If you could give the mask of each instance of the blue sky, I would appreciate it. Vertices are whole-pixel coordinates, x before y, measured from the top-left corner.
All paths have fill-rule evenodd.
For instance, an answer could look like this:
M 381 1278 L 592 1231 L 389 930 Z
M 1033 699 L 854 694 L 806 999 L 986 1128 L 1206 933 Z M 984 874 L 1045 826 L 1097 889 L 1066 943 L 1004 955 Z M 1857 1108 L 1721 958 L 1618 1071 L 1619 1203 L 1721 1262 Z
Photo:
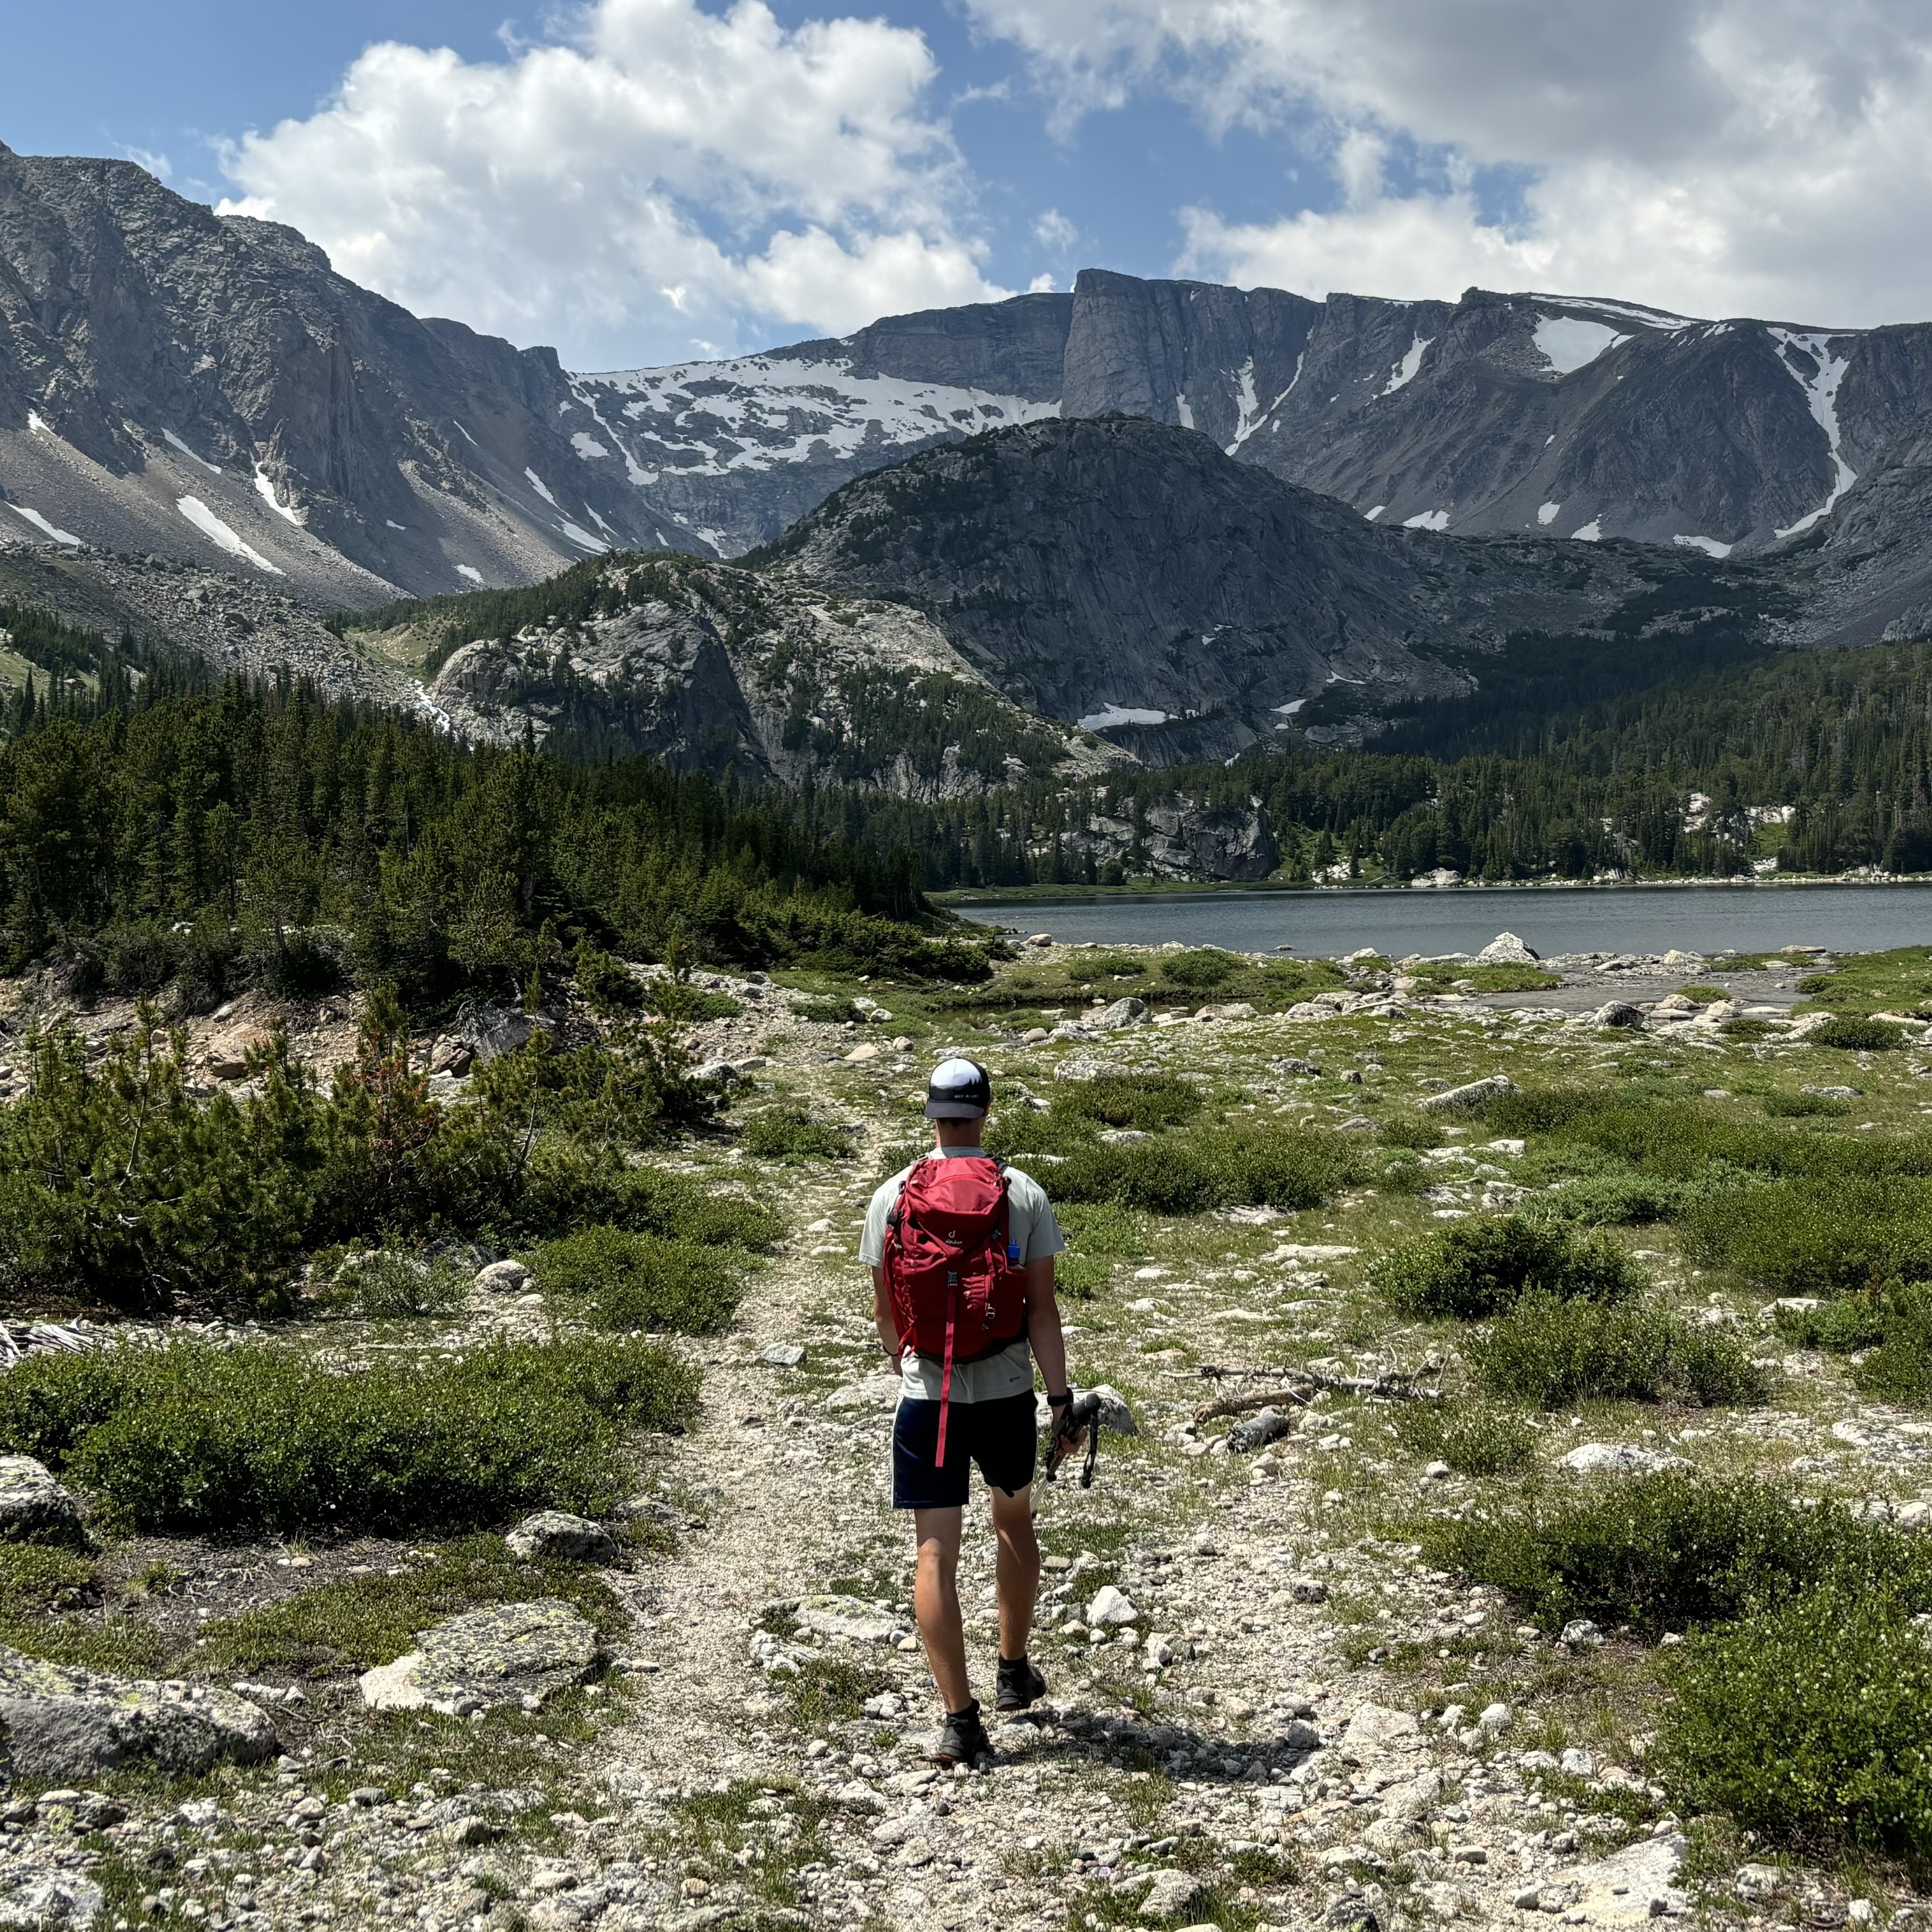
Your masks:
M 1068 284 L 1079 266 L 1398 296 L 1453 296 L 1469 284 L 1613 295 L 1687 310 L 1844 325 L 1931 315 L 1932 25 L 1920 0 L 1847 0 L 1831 20 L 1789 0 L 889 0 L 852 11 L 794 0 L 603 0 L 522 16 L 451 0 L 337 0 L 325 8 L 80 4 L 28 9 L 14 0 L 0 71 L 0 138 L 19 150 L 142 158 L 183 194 L 291 222 L 329 250 L 339 268 L 416 308 L 560 349 L 576 367 L 621 366 L 746 350 L 902 309 Z

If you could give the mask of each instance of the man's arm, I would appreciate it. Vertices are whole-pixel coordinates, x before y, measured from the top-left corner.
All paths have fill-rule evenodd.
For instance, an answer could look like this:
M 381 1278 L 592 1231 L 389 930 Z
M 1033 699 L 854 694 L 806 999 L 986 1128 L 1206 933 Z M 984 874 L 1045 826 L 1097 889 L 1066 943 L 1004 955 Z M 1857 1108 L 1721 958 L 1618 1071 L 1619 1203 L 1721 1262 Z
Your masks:
M 1055 1400 L 1068 1395 L 1070 1384 L 1064 1336 L 1055 1294 L 1054 1258 L 1051 1256 L 1028 1262 L 1028 1342 L 1035 1360 L 1038 1363 L 1050 1401 L 1055 1402 L 1054 1426 L 1064 1418 L 1064 1406 Z M 1084 1430 L 1067 1438 L 1067 1452 L 1077 1452 L 1084 1445 Z
M 882 1345 L 888 1357 L 896 1364 L 901 1354 L 901 1346 L 887 1283 L 886 1271 L 883 1264 L 875 1264 L 872 1269 L 874 1291 L 874 1319 Z

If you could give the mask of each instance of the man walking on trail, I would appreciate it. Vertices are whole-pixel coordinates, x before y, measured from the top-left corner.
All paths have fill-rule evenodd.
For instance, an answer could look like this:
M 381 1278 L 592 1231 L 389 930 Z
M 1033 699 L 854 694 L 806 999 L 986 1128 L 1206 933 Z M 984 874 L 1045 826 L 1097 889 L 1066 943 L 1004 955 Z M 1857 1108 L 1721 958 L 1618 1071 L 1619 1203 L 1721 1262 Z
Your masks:
M 1030 1500 L 1038 1448 L 1033 1365 L 1037 1360 L 1058 1426 L 1073 1403 L 1054 1286 L 1054 1257 L 1066 1245 L 1045 1192 L 1031 1178 L 985 1156 L 979 1140 L 992 1102 L 990 1077 L 978 1063 L 958 1058 L 945 1060 L 931 1075 L 925 1113 L 934 1125 L 935 1150 L 880 1186 L 870 1202 L 860 1255 L 872 1268 L 878 1334 L 902 1377 L 893 1438 L 893 1505 L 914 1512 L 917 1554 L 914 1610 L 946 1718 L 935 1755 L 942 1763 L 971 1763 L 992 1750 L 970 1685 L 956 1583 L 970 1466 L 976 1462 L 988 1486 L 995 1537 L 1000 1642 L 995 1708 L 1005 1713 L 1024 1710 L 1046 1694 L 1046 1683 L 1027 1656 L 1041 1567 Z

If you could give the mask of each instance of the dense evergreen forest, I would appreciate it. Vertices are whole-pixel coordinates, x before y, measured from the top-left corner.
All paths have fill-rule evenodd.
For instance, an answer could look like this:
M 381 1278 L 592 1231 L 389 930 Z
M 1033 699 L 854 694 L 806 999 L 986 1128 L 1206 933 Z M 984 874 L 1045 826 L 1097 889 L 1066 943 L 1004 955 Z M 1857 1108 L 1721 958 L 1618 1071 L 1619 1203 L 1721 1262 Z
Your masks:
M 205 670 L 124 638 L 116 644 L 30 610 L 0 608 L 0 629 L 27 680 L 6 703 L 0 746 L 0 966 L 58 958 L 81 983 L 130 991 L 173 984 L 207 999 L 259 977 L 292 991 L 347 977 L 390 982 L 412 1004 L 526 987 L 586 942 L 642 957 L 740 964 L 815 961 L 856 970 L 971 978 L 987 970 L 980 950 L 945 932 L 923 894 L 954 886 L 1114 882 L 1136 874 L 1149 814 L 1178 800 L 1240 820 L 1265 808 L 1286 878 L 1414 877 L 1444 867 L 1472 878 L 1729 875 L 1770 865 L 1802 872 L 1932 870 L 1932 644 L 1774 655 L 1618 694 L 1593 674 L 1567 706 L 1418 708 L 1360 748 L 1260 748 L 1224 766 L 1122 775 L 1082 787 L 1040 776 L 977 796 L 930 806 L 848 787 L 759 792 L 634 758 L 568 758 L 458 746 L 415 718 L 328 702 L 301 686 L 213 683 Z M 559 600 L 555 584 L 504 596 L 506 622 Z M 598 586 L 586 569 L 563 586 L 594 602 Z M 1088 827 L 1111 822 L 1097 858 Z
M 760 800 L 639 758 L 581 768 L 528 751 L 467 750 L 409 716 L 327 703 L 303 688 L 211 683 L 193 667 L 128 656 L 84 633 L 63 633 L 64 670 L 42 692 L 32 676 L 8 704 L 0 754 L 0 964 L 13 970 L 47 956 L 64 960 L 79 981 L 129 992 L 174 983 L 208 1000 L 238 980 L 262 977 L 289 991 L 322 988 L 344 976 L 388 982 L 415 1004 L 480 988 L 514 994 L 587 941 L 637 957 L 747 964 L 809 960 L 854 970 L 973 979 L 986 972 L 982 949 L 935 934 L 913 861 L 825 837 L 783 799 Z M 15 650 L 52 655 L 19 613 L 0 613 Z

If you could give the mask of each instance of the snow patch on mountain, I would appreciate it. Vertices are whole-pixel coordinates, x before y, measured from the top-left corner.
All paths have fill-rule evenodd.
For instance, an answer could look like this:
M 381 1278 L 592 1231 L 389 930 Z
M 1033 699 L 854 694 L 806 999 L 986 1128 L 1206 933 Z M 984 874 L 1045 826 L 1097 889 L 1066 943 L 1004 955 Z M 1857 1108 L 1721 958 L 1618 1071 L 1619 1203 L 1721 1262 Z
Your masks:
M 1060 404 L 953 386 L 886 376 L 855 376 L 845 362 L 814 362 L 763 356 L 658 368 L 575 375 L 572 392 L 632 462 L 632 482 L 643 487 L 657 482 L 656 470 L 668 467 L 682 476 L 726 476 L 739 470 L 764 470 L 820 456 L 848 458 L 873 446 L 880 452 L 1058 416 Z M 1184 422 L 1191 413 L 1184 398 L 1176 398 Z
M 1558 376 L 1567 376 L 1583 368 L 1630 338 L 1606 324 L 1573 315 L 1545 317 L 1537 323 L 1532 335 L 1536 346 Z
M 64 545 L 79 546 L 82 541 L 80 537 L 56 526 L 38 511 L 24 505 L 9 504 L 9 508 L 52 541 Z
M 162 434 L 164 439 L 170 446 L 212 474 L 218 476 L 222 473 L 222 469 L 201 456 L 172 429 L 164 428 Z
M 1779 362 L 1806 393 L 1811 413 L 1823 430 L 1834 470 L 1834 484 L 1825 502 L 1791 525 L 1774 532 L 1780 541 L 1809 530 L 1826 516 L 1857 478 L 1844 460 L 1840 449 L 1840 429 L 1836 407 L 1838 388 L 1850 366 L 1849 356 L 1833 355 L 1831 336 L 1819 333 L 1802 333 L 1772 326 L 1767 332 L 1780 345 Z M 1811 374 L 1805 373 L 1806 363 L 1811 364 Z
M 303 519 L 293 507 L 283 505 L 277 498 L 272 481 L 268 476 L 263 465 L 258 464 L 254 467 L 254 482 L 256 490 L 272 512 L 298 528 L 303 527 Z
M 1404 520 L 1402 527 L 1439 532 L 1447 530 L 1450 513 L 1445 508 L 1436 508 L 1416 514 Z
M 1409 349 L 1393 369 L 1378 398 L 1388 397 L 1403 388 L 1418 374 L 1423 356 L 1434 338 L 1424 337 L 1418 332 L 1414 335 Z
M 1733 546 L 1729 543 L 1700 535 L 1678 534 L 1673 536 L 1672 542 L 1676 545 L 1700 550 L 1714 559 L 1721 560 L 1728 556 Z
M 248 544 L 200 499 L 190 494 L 176 500 L 178 512 L 196 529 L 227 553 L 248 561 L 266 574 L 280 576 L 285 573 Z

